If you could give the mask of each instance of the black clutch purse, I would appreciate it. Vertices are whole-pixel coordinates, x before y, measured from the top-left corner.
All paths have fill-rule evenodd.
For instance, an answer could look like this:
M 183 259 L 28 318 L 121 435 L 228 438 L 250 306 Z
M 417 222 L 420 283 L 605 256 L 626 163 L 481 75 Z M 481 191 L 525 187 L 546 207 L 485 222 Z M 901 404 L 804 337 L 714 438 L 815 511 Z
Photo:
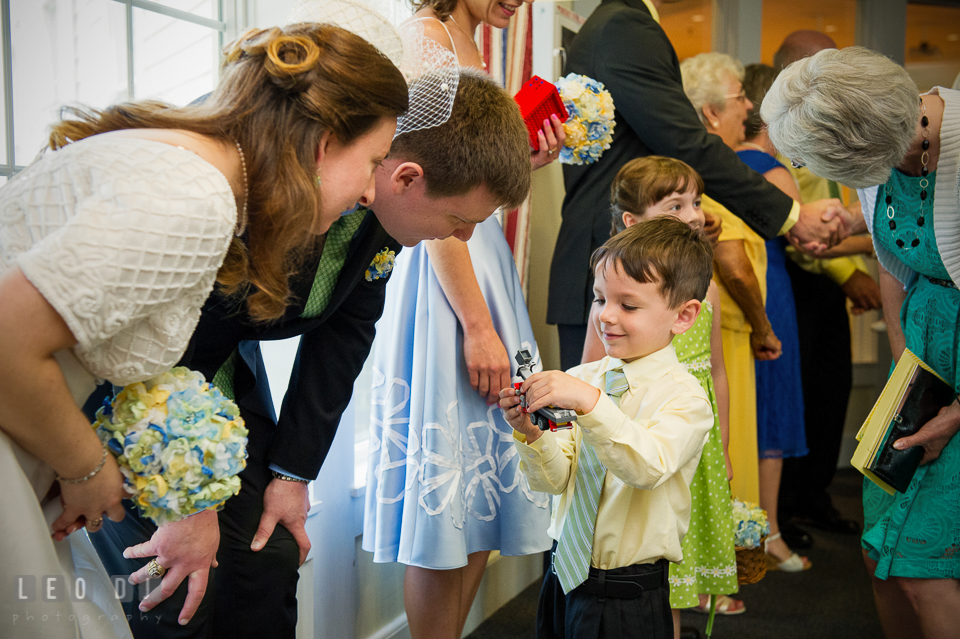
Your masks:
M 935 417 L 941 408 L 953 402 L 956 397 L 953 389 L 940 378 L 921 367 L 917 367 L 907 390 L 903 396 L 897 411 L 890 423 L 889 430 L 873 461 L 865 467 L 900 493 L 905 492 L 917 469 L 923 456 L 923 448 L 918 446 L 905 450 L 894 449 L 893 445 L 898 439 L 915 434 L 923 425 Z

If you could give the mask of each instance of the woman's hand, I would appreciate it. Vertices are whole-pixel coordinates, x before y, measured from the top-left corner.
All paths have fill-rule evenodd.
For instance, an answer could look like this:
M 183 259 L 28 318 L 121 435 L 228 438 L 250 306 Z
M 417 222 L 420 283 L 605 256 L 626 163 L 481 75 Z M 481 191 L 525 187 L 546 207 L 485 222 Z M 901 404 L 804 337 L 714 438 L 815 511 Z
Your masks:
M 769 324 L 765 328 L 755 329 L 751 334 L 750 338 L 751 348 L 757 361 L 770 361 L 779 358 L 782 352 L 782 345 L 779 339 L 777 338 Z
M 128 496 L 123 488 L 123 477 L 113 456 L 108 451 L 102 469 L 88 480 L 76 483 L 60 482 L 61 500 L 64 509 L 62 514 L 52 524 L 54 540 L 61 541 L 68 535 L 85 525 L 90 533 L 101 529 L 103 516 L 107 516 L 114 521 L 122 521 L 126 514 L 120 500 Z
M 148 596 L 141 601 L 139 609 L 145 613 L 174 593 L 185 578 L 188 578 L 188 592 L 178 620 L 181 625 L 187 624 L 198 608 L 202 600 L 207 586 L 210 567 L 217 567 L 216 554 L 220 538 L 217 514 L 213 511 L 204 511 L 179 521 L 161 526 L 153 535 L 149 541 L 127 548 L 122 555 L 127 559 L 155 557 L 158 564 L 166 570 L 159 587 L 152 590 Z M 147 573 L 147 565 L 130 576 L 129 581 L 133 584 L 143 583 L 151 578 Z
M 464 326 L 464 358 L 469 374 L 471 387 L 475 390 L 491 405 L 498 401 L 500 389 L 510 386 L 511 380 L 511 365 L 509 356 L 499 336 L 493 328 L 492 323 L 484 328 L 468 329 Z
M 923 446 L 924 454 L 921 460 L 921 464 L 926 464 L 939 458 L 942 451 L 947 444 L 960 429 L 960 405 L 957 400 L 948 406 L 940 409 L 938 415 L 922 426 L 920 430 L 913 435 L 899 439 L 894 444 L 894 449 L 903 450 L 916 446 Z
M 532 153 L 531 157 L 532 169 L 536 170 L 556 160 L 565 143 L 566 137 L 562 122 L 556 114 L 552 114 L 549 120 L 544 120 L 542 130 L 538 132 L 539 150 Z

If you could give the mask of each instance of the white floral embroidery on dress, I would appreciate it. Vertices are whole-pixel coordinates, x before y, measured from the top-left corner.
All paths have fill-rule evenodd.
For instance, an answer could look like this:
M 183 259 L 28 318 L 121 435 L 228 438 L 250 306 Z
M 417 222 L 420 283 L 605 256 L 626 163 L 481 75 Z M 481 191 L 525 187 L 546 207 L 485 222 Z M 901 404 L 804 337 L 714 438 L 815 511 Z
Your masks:
M 388 504 L 397 503 L 403 500 L 405 491 L 411 488 L 417 476 L 418 466 L 417 456 L 420 449 L 419 432 L 408 428 L 409 418 L 396 416 L 403 412 L 409 402 L 410 394 L 410 386 L 402 379 L 393 378 L 382 400 L 373 399 L 374 403 L 384 406 L 383 421 L 371 416 L 371 428 L 370 447 L 371 453 L 380 449 L 380 456 L 374 471 L 377 482 L 377 499 L 379 503 Z M 384 475 L 398 468 L 406 468 L 405 479 L 396 495 L 383 495 L 388 484 L 384 480 Z M 374 367 L 374 389 L 386 383 L 383 373 Z M 395 397 L 399 391 L 398 401 L 392 402 Z
M 437 515 L 453 503 L 455 498 L 459 496 L 456 507 L 452 507 L 450 513 L 454 526 L 459 529 L 463 527 L 466 513 L 464 492 L 460 488 L 464 471 L 464 458 L 461 444 L 456 401 L 448 403 L 446 411 L 446 425 L 435 423 L 427 423 L 423 425 L 422 440 L 423 459 L 420 467 L 419 478 L 421 487 L 418 497 L 418 502 L 428 515 Z M 439 448 L 446 443 L 446 454 Z M 442 435 L 439 439 L 435 434 Z

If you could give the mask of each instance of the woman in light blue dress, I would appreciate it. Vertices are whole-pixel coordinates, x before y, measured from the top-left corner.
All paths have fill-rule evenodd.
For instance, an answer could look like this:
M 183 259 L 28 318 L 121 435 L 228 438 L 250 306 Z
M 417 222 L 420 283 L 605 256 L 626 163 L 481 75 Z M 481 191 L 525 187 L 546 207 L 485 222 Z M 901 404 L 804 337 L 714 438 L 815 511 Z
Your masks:
M 405 606 L 412 636 L 460 637 L 492 549 L 507 555 L 524 555 L 550 549 L 548 496 L 532 492 L 520 470 L 512 432 L 496 403 L 499 390 L 510 384 L 517 349 L 526 348 L 540 361 L 511 251 L 496 216 L 479 225 L 467 244 L 454 240 L 426 242 L 398 256 L 374 347 L 370 458 L 367 484 L 363 548 L 374 553 L 374 562 L 400 562 L 407 565 L 404 587 Z M 460 66 L 485 68 L 472 35 L 482 21 L 503 29 L 513 14 L 497 4 L 491 13 L 480 11 L 474 2 L 459 2 L 450 10 L 425 2 L 411 21 L 428 37 L 456 55 Z M 540 151 L 531 156 L 534 169 L 555 159 L 564 141 L 562 126 L 557 119 L 540 134 Z

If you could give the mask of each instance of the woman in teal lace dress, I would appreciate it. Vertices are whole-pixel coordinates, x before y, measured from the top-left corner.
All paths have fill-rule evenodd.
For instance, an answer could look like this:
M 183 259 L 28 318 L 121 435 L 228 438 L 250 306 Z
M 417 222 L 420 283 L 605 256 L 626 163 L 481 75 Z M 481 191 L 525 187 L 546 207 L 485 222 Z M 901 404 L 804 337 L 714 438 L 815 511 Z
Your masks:
M 858 47 L 826 51 L 788 67 L 774 85 L 760 110 L 775 145 L 795 162 L 805 162 L 815 174 L 860 188 L 864 224 L 872 233 L 881 268 L 881 289 L 891 348 L 897 358 L 907 347 L 959 390 L 958 342 L 960 335 L 960 201 L 960 92 L 938 88 L 920 96 L 906 71 L 883 56 Z M 862 542 L 867 566 L 872 575 L 877 608 L 888 639 L 907 637 L 960 637 L 960 627 L 955 620 L 960 599 L 960 407 L 956 401 L 913 436 L 897 441 L 896 447 L 924 446 L 924 459 L 906 491 L 889 495 L 868 481 L 864 482 L 864 531 Z M 855 118 L 856 126 L 845 126 Z
M 690 526 L 682 542 L 683 562 L 669 565 L 670 605 L 674 612 L 674 634 L 678 638 L 680 627 L 679 610 L 689 608 L 709 612 L 709 595 L 718 595 L 717 614 L 733 615 L 745 612 L 744 602 L 727 597 L 738 590 L 729 480 L 732 474 L 727 448 L 729 431 L 727 382 L 721 342 L 719 314 L 720 302 L 718 287 L 712 282 L 695 324 L 686 332 L 674 338 L 673 344 L 679 360 L 698 380 L 709 396 L 714 409 L 715 421 L 703 449 L 698 467 L 690 486 L 691 498 Z M 612 185 L 613 203 L 613 234 L 641 221 L 672 214 L 694 227 L 704 228 L 704 214 L 700 207 L 703 185 L 698 174 L 683 162 L 666 157 L 651 156 L 630 161 L 618 173 Z M 600 359 L 606 354 L 596 331 L 587 331 L 583 363 Z

